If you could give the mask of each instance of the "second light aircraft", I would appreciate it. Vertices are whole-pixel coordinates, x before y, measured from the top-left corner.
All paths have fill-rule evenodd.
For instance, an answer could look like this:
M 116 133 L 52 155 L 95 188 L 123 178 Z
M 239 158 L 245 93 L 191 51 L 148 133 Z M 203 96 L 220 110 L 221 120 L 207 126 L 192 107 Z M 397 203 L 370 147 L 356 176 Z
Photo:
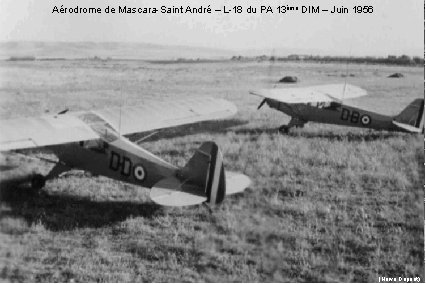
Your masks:
M 424 132 L 424 99 L 420 98 L 414 100 L 401 112 L 395 116 L 390 116 L 367 110 L 355 107 L 345 103 L 344 100 L 351 99 L 367 95 L 367 93 L 364 89 L 348 84 L 330 84 L 307 87 L 274 89 L 264 89 L 250 92 L 251 94 L 260 96 L 264 98 L 258 108 L 262 107 L 265 102 L 269 106 L 286 114 L 291 117 L 289 124 L 280 126 L 279 130 L 284 133 L 288 133 L 289 129 L 293 127 L 303 127 L 305 123 L 310 121 L 315 122 L 383 130 L 416 133 Z

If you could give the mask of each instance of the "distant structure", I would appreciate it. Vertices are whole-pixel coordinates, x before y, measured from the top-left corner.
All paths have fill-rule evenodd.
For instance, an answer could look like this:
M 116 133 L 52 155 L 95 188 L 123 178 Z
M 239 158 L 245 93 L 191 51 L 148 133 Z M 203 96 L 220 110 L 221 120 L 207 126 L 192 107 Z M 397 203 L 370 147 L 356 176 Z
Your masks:
M 388 78 L 401 78 L 405 76 L 401 73 L 395 73 L 390 75 L 389 74 Z
M 424 66 L 424 58 L 416 56 L 412 57 L 405 55 L 398 56 L 394 55 L 390 55 L 386 57 L 362 56 L 357 57 L 349 56 L 351 57 L 339 56 L 327 56 L 299 54 L 292 54 L 287 56 L 268 56 L 264 55 L 258 56 L 244 56 L 240 55 L 236 56 L 232 56 L 231 60 L 234 61 L 248 62 L 251 61 L 259 61 L 257 62 L 268 61 L 295 62 L 308 62 L 331 63 L 342 63 L 346 64 L 350 63 L 361 64 L 383 64 L 392 65 L 415 66 Z
M 35 61 L 36 58 L 33 56 L 12 56 L 7 60 L 12 61 Z
M 282 78 L 278 81 L 281 83 L 297 83 L 298 81 L 298 77 L 294 76 L 286 76 Z
M 355 74 L 351 73 L 349 74 L 341 74 L 341 77 L 355 77 Z

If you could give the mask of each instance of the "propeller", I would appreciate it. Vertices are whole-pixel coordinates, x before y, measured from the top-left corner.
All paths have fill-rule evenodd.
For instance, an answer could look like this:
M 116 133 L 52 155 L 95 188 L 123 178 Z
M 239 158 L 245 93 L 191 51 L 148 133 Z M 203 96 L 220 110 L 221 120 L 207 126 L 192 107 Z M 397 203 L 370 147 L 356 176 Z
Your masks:
M 269 59 L 268 74 L 267 73 L 266 89 L 270 88 L 270 86 L 268 86 L 270 83 L 269 79 L 272 77 L 273 70 L 273 66 L 275 62 L 276 59 L 275 54 L 275 49 L 272 49 L 270 58 Z M 258 111 L 267 101 L 267 98 L 264 98 L 261 102 L 257 108 Z M 272 88 L 275 88 L 276 86 L 276 84 L 274 84 Z
M 61 115 L 66 113 L 70 110 L 67 108 L 63 110 L 57 113 L 59 114 L 57 115 Z
M 263 105 L 264 105 L 267 100 L 266 98 L 262 100 L 262 101 L 257 108 L 258 111 Z

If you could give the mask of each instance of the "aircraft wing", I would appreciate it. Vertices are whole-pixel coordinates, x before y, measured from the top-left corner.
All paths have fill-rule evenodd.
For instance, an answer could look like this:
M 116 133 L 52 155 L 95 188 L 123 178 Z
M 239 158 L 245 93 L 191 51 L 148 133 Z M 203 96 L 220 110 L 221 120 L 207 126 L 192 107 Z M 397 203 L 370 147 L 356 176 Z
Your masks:
M 270 89 L 265 89 L 249 92 L 252 94 L 271 99 L 285 103 L 300 103 L 323 102 L 340 102 L 345 99 L 350 99 L 367 95 L 367 93 L 364 89 L 348 84 L 331 84 L 329 85 L 322 85 L 306 87 L 294 88 Z
M 49 115 L 31 118 L 21 118 L 5 120 L 0 121 L 0 151 L 5 151 L 19 149 L 39 147 L 51 145 L 68 143 L 72 142 L 88 140 L 99 138 L 99 135 L 92 130 L 86 123 L 74 116 L 67 114 L 61 115 Z
M 224 118 L 235 114 L 237 110 L 234 104 L 222 99 L 216 99 L 205 97 L 198 98 L 147 103 L 139 106 L 128 106 L 120 108 L 116 107 L 95 111 L 83 111 L 29 118 L 19 118 L 0 121 L 0 151 L 4 151 L 53 145 L 96 139 L 103 137 L 105 132 L 118 136 L 113 132 L 118 132 L 120 123 L 120 111 L 121 113 L 121 135 L 152 130 L 208 120 Z
M 173 100 L 158 102 L 147 102 L 139 106 L 127 106 L 121 108 L 121 135 L 129 134 L 170 127 L 203 121 L 217 119 L 222 119 L 233 115 L 237 112 L 237 108 L 232 103 L 222 99 L 215 99 L 207 97 Z M 120 123 L 120 109 L 116 107 L 93 112 L 106 121 L 118 131 Z

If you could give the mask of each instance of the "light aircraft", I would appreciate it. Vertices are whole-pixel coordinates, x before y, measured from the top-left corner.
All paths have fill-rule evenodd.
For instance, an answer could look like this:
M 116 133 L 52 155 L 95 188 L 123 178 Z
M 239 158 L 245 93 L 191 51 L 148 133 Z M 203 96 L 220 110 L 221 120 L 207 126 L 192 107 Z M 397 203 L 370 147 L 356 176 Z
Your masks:
M 351 99 L 367 95 L 365 90 L 355 86 L 347 84 L 332 84 L 328 85 L 323 85 L 295 88 L 269 89 L 264 89 L 256 91 L 251 91 L 250 93 L 264 98 L 258 107 L 259 110 L 266 102 L 270 107 L 285 113 L 291 117 L 289 124 L 283 125 L 279 128 L 280 132 L 287 133 L 291 127 L 302 127 L 309 121 L 347 126 L 369 128 L 379 130 L 397 131 L 415 133 L 419 133 L 424 132 L 424 99 L 416 99 L 412 102 L 399 114 L 395 116 L 389 116 L 354 107 L 344 103 L 344 100 Z
M 218 146 L 213 142 L 204 142 L 184 167 L 178 168 L 127 139 L 124 135 L 208 120 L 225 118 L 236 113 L 237 109 L 233 104 L 225 100 L 209 98 L 195 98 L 165 102 L 158 102 L 136 106 L 116 107 L 94 111 L 61 112 L 56 115 L 49 115 L 33 118 L 18 118 L 0 121 L 0 152 L 23 154 L 21 149 L 42 148 L 54 153 L 58 159 L 51 171 L 45 176 L 38 173 L 31 176 L 31 183 L 34 188 L 44 187 L 46 180 L 55 178 L 72 169 L 79 169 L 117 180 L 144 187 L 151 188 L 150 197 L 156 203 L 167 206 L 186 206 L 206 202 L 212 205 L 222 202 L 226 195 L 243 191 L 251 182 L 249 178 L 243 174 L 224 171 L 223 158 Z

